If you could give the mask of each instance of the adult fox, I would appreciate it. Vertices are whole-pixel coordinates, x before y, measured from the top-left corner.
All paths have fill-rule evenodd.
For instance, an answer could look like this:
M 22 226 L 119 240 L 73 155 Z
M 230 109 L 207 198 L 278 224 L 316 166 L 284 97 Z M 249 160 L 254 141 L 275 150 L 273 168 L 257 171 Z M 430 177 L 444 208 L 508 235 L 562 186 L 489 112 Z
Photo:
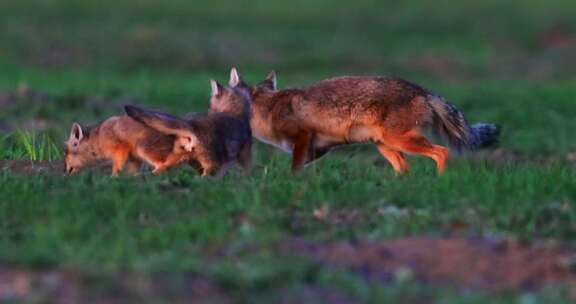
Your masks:
M 418 154 L 432 158 L 436 163 L 438 173 L 443 173 L 450 150 L 446 147 L 432 143 L 422 134 L 426 129 L 430 129 L 445 138 L 454 149 L 461 150 L 474 150 L 494 144 L 500 134 L 500 127 L 494 124 L 481 123 L 469 125 L 461 112 L 441 97 L 415 84 L 399 78 L 358 76 L 345 76 L 320 81 L 307 87 L 278 90 L 276 84 L 276 75 L 273 70 L 265 80 L 252 87 L 241 80 L 236 84 L 249 90 L 252 98 L 251 129 L 256 138 L 292 154 L 292 171 L 298 171 L 306 164 L 319 158 L 337 146 L 356 143 L 372 143 L 376 145 L 380 153 L 390 162 L 396 173 L 401 174 L 410 170 L 404 153 Z

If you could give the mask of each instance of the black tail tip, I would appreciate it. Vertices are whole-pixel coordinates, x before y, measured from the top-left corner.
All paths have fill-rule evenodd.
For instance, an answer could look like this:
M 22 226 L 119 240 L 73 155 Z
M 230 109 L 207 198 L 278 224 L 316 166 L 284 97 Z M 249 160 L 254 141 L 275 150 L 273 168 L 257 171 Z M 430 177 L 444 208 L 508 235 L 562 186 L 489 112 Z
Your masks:
M 471 126 L 472 130 L 474 136 L 473 147 L 477 149 L 492 147 L 496 146 L 499 142 L 499 138 L 502 130 L 502 126 L 497 124 L 483 123 L 479 123 Z
M 139 120 L 140 120 L 141 117 L 145 115 L 145 113 L 144 109 L 141 108 L 133 105 L 125 105 L 124 108 L 126 114 L 134 119 Z
M 126 105 L 125 104 L 124 109 L 127 115 L 133 114 L 138 111 L 138 108 L 136 106 L 130 105 Z
M 130 105 L 125 105 L 124 108 L 126 114 L 133 119 L 139 122 L 144 123 L 144 122 L 145 116 L 146 118 L 145 112 L 143 109 L 136 106 Z

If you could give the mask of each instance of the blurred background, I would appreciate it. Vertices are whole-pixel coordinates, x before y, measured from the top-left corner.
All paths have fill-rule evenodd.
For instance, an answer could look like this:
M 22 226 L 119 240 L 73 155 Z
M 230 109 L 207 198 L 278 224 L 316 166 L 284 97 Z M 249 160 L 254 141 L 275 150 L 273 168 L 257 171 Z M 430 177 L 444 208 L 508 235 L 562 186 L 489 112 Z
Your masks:
M 571 75 L 576 65 L 575 3 L 567 0 L 538 1 L 534 0 L 488 1 L 368 1 L 300 0 L 285 2 L 253 0 L 249 1 L 125 0 L 3 0 L 1 6 L 0 36 L 1 58 L 3 62 L 39 68 L 56 69 L 82 66 L 127 71 L 138 71 L 144 69 L 183 71 L 213 70 L 220 71 L 234 64 L 248 70 L 274 68 L 282 72 L 306 72 L 312 70 L 325 70 L 334 73 L 386 73 L 416 75 L 450 81 L 472 80 L 482 78 L 515 78 L 544 79 Z
M 282 2 L 257 0 L 232 1 L 180 0 L 1 0 L 0 8 L 0 131 L 9 132 L 18 128 L 47 130 L 60 139 L 74 119 L 92 122 L 120 111 L 123 103 L 139 103 L 160 107 L 172 111 L 200 111 L 206 108 L 209 77 L 225 82 L 230 66 L 237 66 L 249 82 L 260 81 L 271 68 L 278 72 L 280 87 L 303 85 L 319 79 L 346 74 L 371 74 L 399 76 L 421 84 L 454 102 L 473 119 L 502 121 L 519 131 L 512 146 L 530 151 L 544 147 L 545 152 L 560 148 L 566 151 L 576 147 L 565 143 L 564 137 L 532 145 L 543 133 L 521 130 L 526 127 L 554 125 L 559 113 L 574 113 L 572 93 L 566 85 L 552 93 L 555 101 L 543 100 L 537 95 L 547 95 L 550 89 L 575 81 L 576 59 L 576 4 L 570 0 L 452 1 L 377 1 L 299 0 Z M 553 112 L 541 113 L 543 101 Z M 516 113 L 520 106 L 528 113 Z

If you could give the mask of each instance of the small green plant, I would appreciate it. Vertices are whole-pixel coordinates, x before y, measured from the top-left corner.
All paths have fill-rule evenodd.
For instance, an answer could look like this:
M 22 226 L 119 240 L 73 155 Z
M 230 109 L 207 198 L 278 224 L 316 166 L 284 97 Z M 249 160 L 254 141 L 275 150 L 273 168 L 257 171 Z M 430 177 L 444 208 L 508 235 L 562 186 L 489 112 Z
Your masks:
M 12 135 L 16 145 L 16 148 L 22 151 L 21 153 L 22 157 L 33 161 L 46 160 L 54 160 L 60 158 L 61 151 L 51 138 L 45 133 L 39 134 L 32 131 L 18 130 Z

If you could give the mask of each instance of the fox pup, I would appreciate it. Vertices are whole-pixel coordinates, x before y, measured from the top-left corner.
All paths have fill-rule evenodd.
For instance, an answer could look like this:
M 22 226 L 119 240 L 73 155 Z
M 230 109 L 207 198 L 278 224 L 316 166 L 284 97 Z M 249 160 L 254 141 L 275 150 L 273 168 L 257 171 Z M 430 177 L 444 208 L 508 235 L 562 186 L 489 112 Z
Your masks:
M 190 145 L 185 147 L 189 157 L 197 162 L 202 176 L 220 176 L 224 174 L 228 165 L 237 162 L 244 170 L 248 171 L 251 163 L 251 155 L 252 137 L 250 127 L 250 96 L 247 90 L 237 87 L 241 79 L 236 69 L 232 69 L 231 74 L 230 87 L 224 87 L 214 80 L 210 80 L 212 90 L 209 113 L 197 113 L 187 120 L 161 112 L 132 106 L 126 106 L 125 110 L 128 115 L 138 121 L 164 134 L 175 136 L 175 140 L 190 143 Z
M 65 144 L 65 170 L 68 175 L 75 173 L 84 167 L 100 160 L 112 160 L 112 175 L 117 176 L 125 166 L 129 173 L 137 175 L 143 161 L 149 164 L 153 169 L 153 173 L 158 173 L 187 159 L 186 149 L 195 143 L 189 142 L 189 138 L 179 138 L 161 133 L 125 115 L 108 118 L 97 126 L 90 128 L 83 128 L 77 122 L 72 125 L 69 138 Z
M 500 126 L 484 123 L 469 125 L 461 112 L 441 97 L 417 85 L 398 78 L 350 76 L 339 77 L 320 81 L 308 87 L 278 90 L 276 84 L 276 75 L 273 70 L 265 80 L 254 86 L 247 85 L 243 82 L 238 84 L 251 92 L 252 104 L 251 128 L 256 138 L 292 154 L 292 170 L 297 171 L 307 164 L 321 157 L 337 146 L 356 143 L 373 143 L 382 155 L 390 162 L 396 173 L 401 174 L 410 170 L 405 158 L 405 153 L 422 155 L 434 159 L 439 174 L 444 171 L 449 152 L 448 148 L 431 143 L 422 133 L 428 128 L 447 139 L 450 145 L 458 150 L 474 150 L 494 144 L 497 140 L 500 130 Z

